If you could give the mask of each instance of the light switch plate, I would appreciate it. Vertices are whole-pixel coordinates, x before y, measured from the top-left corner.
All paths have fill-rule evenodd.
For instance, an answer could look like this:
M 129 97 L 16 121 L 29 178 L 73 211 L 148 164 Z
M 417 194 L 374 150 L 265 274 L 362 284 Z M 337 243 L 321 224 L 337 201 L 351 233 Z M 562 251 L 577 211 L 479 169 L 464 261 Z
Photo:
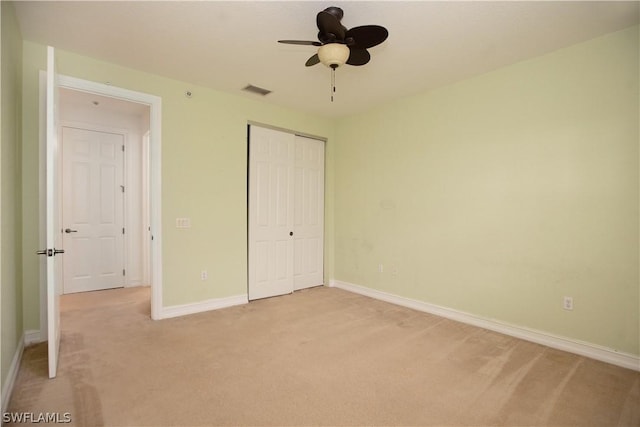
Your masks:
M 191 225 L 190 218 L 176 218 L 176 228 L 191 228 Z

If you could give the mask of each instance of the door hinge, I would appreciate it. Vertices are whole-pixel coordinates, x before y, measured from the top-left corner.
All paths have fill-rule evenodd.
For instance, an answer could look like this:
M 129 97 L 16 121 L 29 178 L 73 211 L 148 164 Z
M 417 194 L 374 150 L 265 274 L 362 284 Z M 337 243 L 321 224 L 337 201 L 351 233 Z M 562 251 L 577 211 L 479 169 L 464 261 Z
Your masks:
M 123 226 L 122 230 L 122 234 L 125 234 L 125 229 Z
M 125 186 L 124 185 L 120 185 L 122 193 L 126 192 L 125 191 Z
M 125 149 L 125 147 L 123 144 L 122 146 L 122 150 L 124 153 Z
M 125 269 L 122 270 L 122 275 L 125 276 Z

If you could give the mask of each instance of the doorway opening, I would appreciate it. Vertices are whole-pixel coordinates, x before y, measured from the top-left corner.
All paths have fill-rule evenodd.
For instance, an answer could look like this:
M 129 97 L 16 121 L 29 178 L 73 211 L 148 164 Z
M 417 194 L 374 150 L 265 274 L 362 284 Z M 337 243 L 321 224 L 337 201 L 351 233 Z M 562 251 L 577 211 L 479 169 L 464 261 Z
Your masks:
M 150 242 L 148 159 L 149 106 L 61 87 L 59 94 L 59 141 L 61 160 L 61 218 L 63 231 L 63 294 L 137 286 L 148 286 L 150 282 L 149 262 Z
M 60 142 L 64 145 L 64 133 L 69 132 L 82 141 L 87 135 L 114 141 L 102 141 L 98 144 L 103 153 L 115 152 L 115 147 L 125 147 L 125 155 L 121 157 L 121 172 L 117 172 L 118 166 L 98 163 L 98 171 L 108 178 L 112 172 L 113 176 L 121 176 L 122 183 L 117 185 L 120 192 L 121 208 L 114 202 L 117 192 L 107 192 L 101 195 L 100 203 L 112 201 L 111 211 L 121 213 L 118 240 L 115 234 L 101 242 L 103 248 L 109 246 L 109 239 L 113 243 L 103 255 L 92 254 L 102 261 L 122 257 L 112 263 L 111 270 L 115 270 L 115 265 L 122 265 L 122 269 L 118 268 L 119 277 L 115 287 L 150 286 L 150 315 L 152 319 L 162 319 L 162 268 L 161 197 L 161 99 L 156 96 L 103 84 L 61 75 L 57 79 L 60 95 L 58 135 Z M 47 295 L 46 282 L 41 271 L 40 340 L 47 341 Z M 67 199 L 73 211 L 73 204 L 83 200 L 86 209 L 88 201 L 79 195 L 92 190 L 79 178 L 75 197 L 73 189 Z M 64 243 L 73 249 L 72 236 L 77 235 L 76 223 L 60 227 L 59 231 L 68 241 Z M 63 209 L 63 185 L 57 191 L 61 215 L 65 223 L 70 217 L 70 212 Z M 46 72 L 41 72 L 40 105 L 44 109 L 46 97 Z M 57 160 L 61 170 L 65 174 L 63 153 L 58 153 Z M 40 198 L 41 225 L 44 220 L 44 199 Z M 41 189 L 46 187 L 46 173 L 41 173 Z M 45 137 L 41 134 L 41 159 L 45 148 Z M 72 293 L 75 289 L 64 286 L 63 293 Z M 83 264 L 82 259 L 75 259 L 76 263 Z M 101 106 L 102 113 L 96 113 Z M 128 227 L 131 234 L 125 233 Z

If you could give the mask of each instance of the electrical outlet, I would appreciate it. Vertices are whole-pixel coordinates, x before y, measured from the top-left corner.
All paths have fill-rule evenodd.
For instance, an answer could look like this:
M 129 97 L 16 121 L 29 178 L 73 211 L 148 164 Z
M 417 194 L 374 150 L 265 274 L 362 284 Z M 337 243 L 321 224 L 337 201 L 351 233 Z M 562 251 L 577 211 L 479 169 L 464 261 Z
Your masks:
M 383 273 L 384 272 L 384 268 L 383 264 L 380 263 L 378 266 L 378 271 L 379 273 Z
M 563 309 L 566 310 L 573 310 L 573 298 L 568 296 L 564 296 L 566 297 L 563 297 Z
M 201 280 L 204 281 L 208 279 L 208 274 L 207 270 L 202 270 L 201 273 Z

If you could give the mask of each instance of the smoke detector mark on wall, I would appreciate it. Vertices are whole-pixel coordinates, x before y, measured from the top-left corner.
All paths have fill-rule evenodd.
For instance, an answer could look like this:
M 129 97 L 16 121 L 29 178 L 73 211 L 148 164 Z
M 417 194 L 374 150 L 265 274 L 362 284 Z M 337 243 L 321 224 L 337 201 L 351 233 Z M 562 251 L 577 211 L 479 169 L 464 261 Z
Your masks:
M 272 91 L 249 84 L 245 87 L 242 90 L 253 93 L 258 94 L 262 96 L 265 96 L 272 92 Z

